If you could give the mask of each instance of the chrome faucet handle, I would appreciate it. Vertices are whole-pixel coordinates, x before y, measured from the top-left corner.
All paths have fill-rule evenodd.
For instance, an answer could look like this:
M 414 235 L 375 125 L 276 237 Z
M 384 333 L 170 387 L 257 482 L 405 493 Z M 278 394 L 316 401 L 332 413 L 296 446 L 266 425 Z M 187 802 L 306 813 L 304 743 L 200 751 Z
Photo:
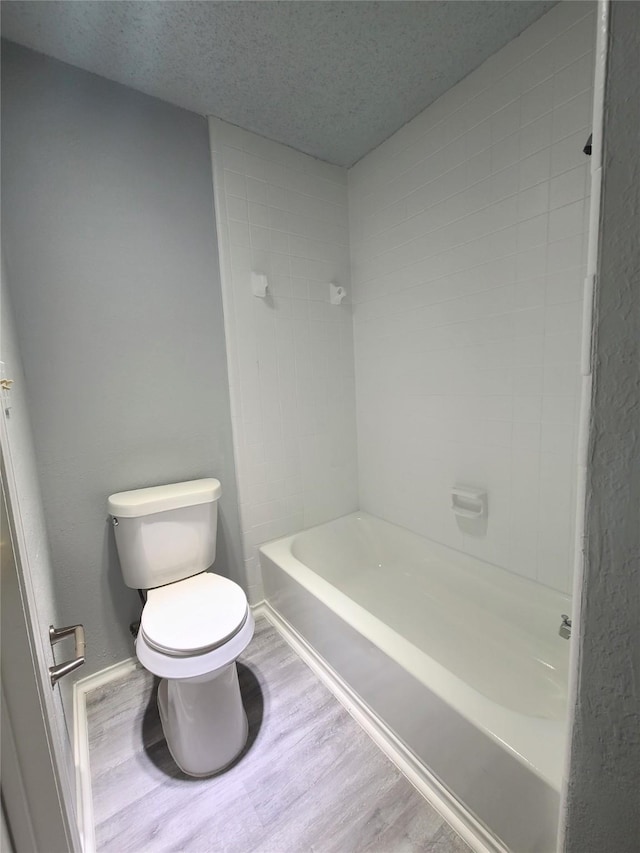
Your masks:
M 559 630 L 559 636 L 565 639 L 569 639 L 571 635 L 572 622 L 570 617 L 566 614 L 561 614 L 562 621 Z

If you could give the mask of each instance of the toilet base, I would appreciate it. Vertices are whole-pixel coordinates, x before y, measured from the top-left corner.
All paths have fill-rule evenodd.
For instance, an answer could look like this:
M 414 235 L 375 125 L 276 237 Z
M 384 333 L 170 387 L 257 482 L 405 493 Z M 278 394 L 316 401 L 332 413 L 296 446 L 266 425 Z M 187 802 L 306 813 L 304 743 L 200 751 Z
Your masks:
M 223 770 L 242 752 L 248 738 L 248 724 L 240 693 L 236 661 L 216 672 L 213 676 L 181 680 L 162 679 L 158 689 L 158 707 L 163 730 L 171 754 L 178 767 L 187 775 L 198 777 L 208 776 Z

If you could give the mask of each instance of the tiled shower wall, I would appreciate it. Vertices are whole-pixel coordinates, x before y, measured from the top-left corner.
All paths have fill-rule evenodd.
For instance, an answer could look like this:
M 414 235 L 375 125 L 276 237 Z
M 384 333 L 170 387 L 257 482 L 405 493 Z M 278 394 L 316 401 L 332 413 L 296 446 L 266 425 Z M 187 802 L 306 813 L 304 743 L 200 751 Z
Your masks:
M 553 9 L 348 172 L 354 316 L 360 499 L 362 509 L 559 589 L 569 591 L 572 560 L 576 425 L 578 411 L 580 338 L 589 184 L 588 159 L 582 151 L 590 132 L 596 4 L 564 2 Z M 455 482 L 488 489 L 488 523 L 457 521 L 450 508 L 450 489 Z
M 278 536 L 289 534 L 355 510 L 358 504 L 352 312 L 349 300 L 338 306 L 329 304 L 329 283 L 336 282 L 350 291 L 346 170 L 330 165 L 213 118 L 210 125 L 230 383 L 233 428 L 247 579 L 252 602 L 263 598 L 256 546 Z M 269 295 L 263 300 L 251 294 L 251 271 L 268 275 Z

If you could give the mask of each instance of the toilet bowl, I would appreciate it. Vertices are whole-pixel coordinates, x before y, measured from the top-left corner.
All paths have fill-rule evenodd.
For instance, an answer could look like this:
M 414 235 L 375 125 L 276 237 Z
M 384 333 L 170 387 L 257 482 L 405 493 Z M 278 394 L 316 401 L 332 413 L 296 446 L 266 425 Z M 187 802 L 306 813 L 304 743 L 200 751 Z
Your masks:
M 207 776 L 219 771 L 232 762 L 244 748 L 248 733 L 248 723 L 242 703 L 237 674 L 236 659 L 245 650 L 253 635 L 254 621 L 244 593 L 239 586 L 226 578 L 206 572 L 196 576 L 149 591 L 136 643 L 136 655 L 146 669 L 162 679 L 158 689 L 158 708 L 165 738 L 174 761 L 184 773 L 194 776 Z
M 178 767 L 189 776 L 207 776 L 220 771 L 235 760 L 245 747 L 249 728 L 240 693 L 236 661 L 253 637 L 254 621 L 244 592 L 235 582 L 207 570 L 215 557 L 217 508 L 220 486 L 217 480 L 209 479 L 119 493 L 108 498 L 123 575 L 127 584 L 148 591 L 136 643 L 136 654 L 142 665 L 161 680 L 158 690 L 158 709 L 167 744 Z

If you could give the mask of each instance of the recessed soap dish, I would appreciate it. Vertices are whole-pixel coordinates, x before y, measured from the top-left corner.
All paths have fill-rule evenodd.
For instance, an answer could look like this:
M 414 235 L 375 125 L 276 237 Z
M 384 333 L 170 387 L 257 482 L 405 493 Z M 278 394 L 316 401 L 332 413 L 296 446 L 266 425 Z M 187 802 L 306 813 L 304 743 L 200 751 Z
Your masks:
M 488 513 L 488 496 L 486 490 L 474 487 L 459 485 L 455 485 L 451 490 L 451 508 L 456 515 L 463 518 L 472 519 L 479 519 L 486 518 Z

